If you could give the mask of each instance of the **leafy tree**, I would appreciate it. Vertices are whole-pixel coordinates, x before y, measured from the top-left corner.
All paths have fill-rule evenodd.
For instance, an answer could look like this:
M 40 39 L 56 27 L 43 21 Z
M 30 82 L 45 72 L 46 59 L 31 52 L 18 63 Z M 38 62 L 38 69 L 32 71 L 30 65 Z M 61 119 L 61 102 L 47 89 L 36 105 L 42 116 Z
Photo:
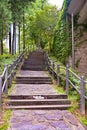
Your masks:
M 58 11 L 56 7 L 56 6 L 47 5 L 45 2 L 45 6 L 42 6 L 45 8 L 41 9 L 43 8 L 39 9 L 35 9 L 37 10 L 35 11 L 33 16 L 32 14 L 30 15 L 29 15 L 26 17 L 27 25 L 26 31 L 30 37 L 30 38 L 33 42 L 33 39 L 35 43 L 40 42 L 42 47 L 44 47 L 47 42 L 49 43 L 50 51 L 52 48 L 52 41 L 54 34 L 54 30 L 56 23 L 58 19 Z M 41 5 L 40 7 L 42 7 Z
M 10 12 L 8 6 L 9 8 L 8 1 L 9 0 L 0 0 L 0 54 L 3 54 L 3 40 L 7 37 L 9 28 L 10 18 Z
M 23 40 L 24 38 L 23 43 L 24 43 L 23 46 L 23 50 L 25 47 L 25 17 L 24 19 L 25 15 L 25 12 L 28 5 L 30 1 L 34 1 L 32 0 L 21 0 L 23 1 L 19 0 L 9 0 L 10 6 L 11 4 L 10 9 L 12 13 L 12 17 L 13 27 L 13 33 L 12 48 L 12 54 L 14 54 L 16 50 L 15 45 L 16 47 L 16 27 L 18 24 L 19 28 L 19 53 L 20 51 L 20 27 L 22 24 L 23 22 Z

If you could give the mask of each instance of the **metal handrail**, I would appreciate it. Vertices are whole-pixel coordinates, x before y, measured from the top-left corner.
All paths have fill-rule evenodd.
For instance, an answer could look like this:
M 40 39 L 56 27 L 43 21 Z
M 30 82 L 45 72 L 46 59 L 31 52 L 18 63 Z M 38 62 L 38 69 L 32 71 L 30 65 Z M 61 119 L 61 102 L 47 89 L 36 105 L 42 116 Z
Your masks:
M 1 76 L 3 77 L 1 78 L 3 78 L 6 72 L 6 66 L 5 68 Z
M 69 91 L 69 85 L 70 85 L 80 94 L 81 100 L 81 110 L 82 114 L 85 114 L 85 100 L 87 100 L 87 97 L 85 93 L 85 86 L 87 83 L 87 82 L 82 75 L 82 77 L 79 76 L 70 69 L 69 66 L 64 67 L 64 66 L 57 64 L 49 58 L 47 54 L 46 53 L 46 58 L 49 59 L 45 61 L 47 61 L 48 69 L 52 74 L 52 77 L 53 79 L 56 74 L 57 80 L 58 85 L 60 85 L 60 78 L 65 79 L 66 83 L 66 92 L 68 95 Z M 71 75 L 78 79 L 80 82 L 79 81 L 80 85 L 79 83 L 80 87 L 80 91 L 75 84 L 71 81 L 70 77 Z M 64 75 L 61 74 L 61 69 L 64 69 L 65 70 Z M 55 69 L 55 65 L 56 67 L 58 69 Z
M 70 71 L 71 73 L 72 74 L 77 78 L 80 80 L 82 79 L 75 73 L 69 69 L 69 73 Z

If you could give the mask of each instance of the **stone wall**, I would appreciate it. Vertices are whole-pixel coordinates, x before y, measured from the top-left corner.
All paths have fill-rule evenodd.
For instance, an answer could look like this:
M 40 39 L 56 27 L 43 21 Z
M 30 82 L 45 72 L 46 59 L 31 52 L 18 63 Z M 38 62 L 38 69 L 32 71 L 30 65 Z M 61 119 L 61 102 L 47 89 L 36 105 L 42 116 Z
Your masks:
M 78 71 L 85 75 L 87 75 L 87 42 L 84 42 L 83 44 L 76 48 L 75 55 L 75 64 Z
M 87 76 L 87 32 L 84 32 L 80 27 L 75 33 L 75 65 L 77 70 L 82 73 L 82 74 Z M 72 61 L 70 57 L 69 58 L 69 63 L 71 66 L 72 62 L 71 64 Z

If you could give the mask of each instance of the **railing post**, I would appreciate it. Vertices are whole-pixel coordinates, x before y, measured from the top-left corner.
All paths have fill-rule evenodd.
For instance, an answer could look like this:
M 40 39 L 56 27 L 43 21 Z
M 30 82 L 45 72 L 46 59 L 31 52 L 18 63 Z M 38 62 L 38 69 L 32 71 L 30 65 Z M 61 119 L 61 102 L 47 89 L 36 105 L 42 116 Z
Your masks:
M 33 45 L 33 52 L 34 50 L 34 43 Z
M 66 92 L 68 96 L 69 90 L 69 80 L 68 82 L 69 78 L 69 66 L 67 64 L 66 69 Z
M 11 74 L 10 78 L 10 82 L 9 86 L 13 85 L 12 84 L 12 63 L 10 66 L 10 76 Z
M 23 55 L 24 51 L 20 57 L 20 62 L 22 62 Z
M 49 68 L 49 61 L 48 56 L 45 50 L 45 56 L 46 62 L 45 63 L 47 67 L 48 70 Z
M 29 52 L 29 44 L 28 46 L 28 54 Z
M 57 84 L 59 87 L 60 83 L 60 75 L 59 77 L 60 73 L 60 65 L 57 65 Z
M 52 79 L 54 79 L 54 62 L 52 62 Z
M 33 43 L 32 45 L 32 52 L 33 50 Z
M 81 78 L 81 114 L 84 115 L 85 115 L 85 97 L 84 99 L 85 93 L 85 81 L 84 83 L 85 79 L 83 75 Z
M 0 76 L 0 117 L 1 119 L 2 111 L 2 76 Z
M 5 80 L 7 80 L 5 87 L 5 93 L 8 94 L 8 65 L 5 65 L 6 71 L 5 76 Z

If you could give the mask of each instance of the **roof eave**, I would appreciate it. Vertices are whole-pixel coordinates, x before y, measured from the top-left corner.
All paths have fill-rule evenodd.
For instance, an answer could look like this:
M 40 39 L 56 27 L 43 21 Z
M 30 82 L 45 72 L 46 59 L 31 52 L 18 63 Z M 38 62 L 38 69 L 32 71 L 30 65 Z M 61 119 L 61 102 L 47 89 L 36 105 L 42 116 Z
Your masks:
M 73 15 L 76 15 L 81 9 L 86 1 L 87 0 L 71 0 L 71 1 L 67 9 L 67 13 L 71 15 L 72 15 L 73 12 Z

